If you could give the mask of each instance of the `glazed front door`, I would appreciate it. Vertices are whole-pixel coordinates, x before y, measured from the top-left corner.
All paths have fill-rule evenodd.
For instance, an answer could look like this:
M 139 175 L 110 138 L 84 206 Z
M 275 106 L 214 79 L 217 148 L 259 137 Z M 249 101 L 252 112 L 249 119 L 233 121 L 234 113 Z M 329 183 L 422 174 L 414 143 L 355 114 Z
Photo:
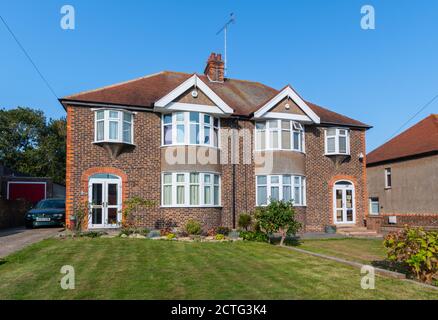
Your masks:
M 354 196 L 354 188 L 352 184 L 348 182 L 337 182 L 334 187 L 334 220 L 336 224 L 351 224 L 355 223 Z
M 121 221 L 121 192 L 120 181 L 117 179 L 98 179 L 94 178 L 90 179 L 89 188 L 89 194 L 90 210 L 88 224 L 89 228 L 111 228 L 118 227 Z

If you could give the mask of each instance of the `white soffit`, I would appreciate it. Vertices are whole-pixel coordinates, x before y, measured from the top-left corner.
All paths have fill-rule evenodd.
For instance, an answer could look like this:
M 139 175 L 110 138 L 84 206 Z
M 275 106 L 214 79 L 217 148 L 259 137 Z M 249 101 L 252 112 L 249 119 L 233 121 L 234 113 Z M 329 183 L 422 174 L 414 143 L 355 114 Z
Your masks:
M 154 106 L 154 110 L 159 111 L 163 111 L 163 109 L 174 110 L 183 110 L 194 111 L 193 109 L 197 109 L 196 111 L 201 111 L 213 113 L 231 114 L 234 112 L 232 108 L 227 105 L 216 93 L 212 90 L 195 74 L 166 95 L 155 102 Z M 182 103 L 178 103 L 172 102 L 177 98 L 185 92 L 195 86 L 205 94 L 217 107 L 211 106 L 198 105 Z
M 295 120 L 300 121 L 299 118 L 303 118 L 301 121 L 311 120 L 313 123 L 320 124 L 320 118 L 316 114 L 294 90 L 289 86 L 285 88 L 273 98 L 258 110 L 254 114 L 254 118 L 273 118 L 276 116 L 280 116 L 277 118 L 282 118 L 287 119 L 285 113 L 281 113 L 269 112 L 270 110 L 285 98 L 288 97 L 292 99 L 303 111 L 307 115 L 305 117 L 298 115 L 288 114 L 291 120 Z

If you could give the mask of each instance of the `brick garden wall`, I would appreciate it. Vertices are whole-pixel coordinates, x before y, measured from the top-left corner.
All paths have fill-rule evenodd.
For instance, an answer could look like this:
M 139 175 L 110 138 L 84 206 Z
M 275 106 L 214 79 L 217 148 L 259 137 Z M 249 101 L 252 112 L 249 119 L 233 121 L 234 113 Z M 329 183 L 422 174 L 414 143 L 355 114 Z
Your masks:
M 422 227 L 425 229 L 434 230 L 438 230 L 438 214 L 387 214 L 389 215 L 383 214 L 385 215 L 372 216 L 368 216 L 367 221 L 367 226 L 369 229 L 377 231 L 381 233 L 385 233 L 402 229 L 406 225 L 413 227 Z M 396 224 L 389 224 L 389 216 L 396 216 L 397 222 Z

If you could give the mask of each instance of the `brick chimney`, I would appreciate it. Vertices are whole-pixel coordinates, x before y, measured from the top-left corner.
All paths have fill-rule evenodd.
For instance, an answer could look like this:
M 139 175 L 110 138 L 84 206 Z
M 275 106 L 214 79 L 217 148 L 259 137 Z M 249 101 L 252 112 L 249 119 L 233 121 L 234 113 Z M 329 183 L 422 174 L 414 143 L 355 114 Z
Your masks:
M 211 53 L 204 71 L 204 74 L 208 77 L 210 81 L 219 82 L 223 82 L 224 80 L 224 62 L 222 58 L 221 54 Z

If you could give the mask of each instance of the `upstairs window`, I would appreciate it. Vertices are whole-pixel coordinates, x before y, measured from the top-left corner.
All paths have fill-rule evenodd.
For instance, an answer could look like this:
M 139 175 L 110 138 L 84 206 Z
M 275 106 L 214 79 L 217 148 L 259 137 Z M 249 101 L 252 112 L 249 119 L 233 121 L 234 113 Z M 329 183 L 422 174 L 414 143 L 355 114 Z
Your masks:
M 391 168 L 386 168 L 385 171 L 385 188 L 389 189 L 390 188 L 392 187 L 392 177 Z
M 95 142 L 113 142 L 133 144 L 133 113 L 128 111 L 116 110 L 104 110 L 100 109 L 95 111 Z
M 258 121 L 255 125 L 255 146 L 257 151 L 270 150 L 291 150 L 304 152 L 304 128 L 300 123 L 288 120 L 269 120 L 267 121 Z
M 164 114 L 162 117 L 162 141 L 163 145 L 203 145 L 207 146 L 218 147 L 219 137 L 219 119 L 207 114 L 196 112 L 176 112 L 169 114 Z
M 350 147 L 349 130 L 341 128 L 329 128 L 325 130 L 325 153 L 328 155 L 350 155 Z

